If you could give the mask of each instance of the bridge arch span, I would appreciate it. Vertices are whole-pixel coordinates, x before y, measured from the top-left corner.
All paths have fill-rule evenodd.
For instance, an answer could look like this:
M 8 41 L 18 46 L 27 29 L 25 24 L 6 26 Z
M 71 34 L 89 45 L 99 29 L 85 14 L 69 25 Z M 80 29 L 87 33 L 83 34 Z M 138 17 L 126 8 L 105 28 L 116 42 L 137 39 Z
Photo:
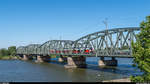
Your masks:
M 38 47 L 38 54 L 45 54 L 43 55 L 55 54 L 59 53 L 59 54 L 64 52 L 61 51 L 65 50 L 69 50 L 72 49 L 72 44 L 73 46 L 74 41 L 68 40 L 50 40 L 46 42 L 42 44 L 42 45 Z
M 26 46 L 26 54 L 34 54 L 32 55 L 37 54 L 37 48 L 41 45 L 39 44 L 30 44 Z
M 95 52 L 91 55 L 102 56 L 121 56 L 125 55 L 126 56 L 128 55 L 130 58 L 131 54 L 131 43 L 132 41 L 136 41 L 137 37 L 136 39 L 136 35 L 140 30 L 140 28 L 138 27 L 128 27 L 124 28 L 117 28 L 105 30 L 97 32 L 90 34 L 89 34 L 78 39 L 74 41 L 75 48 L 82 48 L 83 50 L 90 49 L 91 49 L 92 52 Z M 85 51 L 81 52 L 84 53 L 84 52 Z
M 20 46 L 16 49 L 16 53 L 19 55 L 20 54 L 25 54 L 25 49 L 26 51 L 25 46 Z

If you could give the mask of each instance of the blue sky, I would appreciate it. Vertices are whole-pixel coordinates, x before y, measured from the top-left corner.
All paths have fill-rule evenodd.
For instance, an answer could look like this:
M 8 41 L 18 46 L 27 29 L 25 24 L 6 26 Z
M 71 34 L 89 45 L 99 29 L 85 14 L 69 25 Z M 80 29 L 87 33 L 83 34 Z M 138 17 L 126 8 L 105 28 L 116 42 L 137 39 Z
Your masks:
M 150 0 L 0 0 L 0 48 L 6 48 L 9 46 L 24 46 L 32 43 L 33 44 L 41 44 L 49 40 L 59 39 L 68 40 L 75 40 L 85 35 L 95 32 L 100 31 L 105 29 L 105 26 L 102 21 L 106 18 L 108 18 L 108 27 L 111 28 L 128 27 L 132 27 L 139 26 L 139 23 L 144 20 L 146 16 L 150 15 Z

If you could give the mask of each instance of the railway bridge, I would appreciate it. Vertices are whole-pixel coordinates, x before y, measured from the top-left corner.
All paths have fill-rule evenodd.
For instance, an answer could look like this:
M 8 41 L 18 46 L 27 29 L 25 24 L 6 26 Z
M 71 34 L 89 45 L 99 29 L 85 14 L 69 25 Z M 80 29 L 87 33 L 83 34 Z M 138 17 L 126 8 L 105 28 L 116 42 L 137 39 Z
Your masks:
M 140 32 L 140 28 L 138 27 L 128 27 L 126 28 L 116 28 L 100 31 L 93 33 L 89 34 L 78 39 L 74 41 L 70 40 L 50 40 L 42 44 L 30 44 L 26 46 L 19 46 L 17 49 L 17 55 L 21 57 L 22 57 L 23 60 L 32 60 L 34 56 L 35 57 L 37 62 L 49 62 L 51 58 L 51 56 L 59 56 L 58 61 L 63 62 L 61 61 L 66 61 L 67 63 L 68 64 L 64 66 L 67 68 L 86 67 L 86 57 L 100 57 L 100 59 L 98 62 L 99 66 L 117 66 L 118 63 L 116 59 L 115 60 L 116 57 L 125 58 L 132 58 L 132 48 L 131 43 L 136 41 L 137 39 L 136 34 Z M 113 59 L 109 60 L 105 60 L 104 58 L 106 57 L 110 57 Z

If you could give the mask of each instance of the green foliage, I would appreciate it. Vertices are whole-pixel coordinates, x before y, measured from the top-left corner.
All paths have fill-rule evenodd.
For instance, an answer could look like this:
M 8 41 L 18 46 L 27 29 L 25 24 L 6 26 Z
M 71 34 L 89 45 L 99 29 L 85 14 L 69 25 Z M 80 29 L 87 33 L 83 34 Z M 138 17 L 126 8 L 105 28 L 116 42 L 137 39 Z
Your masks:
M 16 53 L 16 46 L 11 46 L 7 48 L 9 49 L 8 50 L 4 48 L 0 49 L 0 58 L 4 58 L 4 55 L 6 59 L 7 58 L 15 55 Z
M 131 76 L 130 78 L 132 82 L 141 82 L 139 83 L 144 82 L 144 78 L 140 76 L 136 76 L 135 78 L 135 76 Z
M 134 65 L 136 65 L 140 70 L 144 72 L 144 74 L 140 76 L 134 76 L 136 77 L 132 76 L 131 79 L 131 81 L 135 82 L 139 82 L 150 81 L 150 16 L 147 16 L 146 19 L 146 21 L 143 21 L 140 26 L 141 27 L 141 31 L 137 36 L 137 40 L 134 44 L 132 41 L 132 51 L 134 52 L 132 52 L 134 59 L 133 58 Z
M 10 55 L 9 54 L 9 53 L 7 49 L 4 48 L 0 50 L 0 56 Z
M 14 56 L 16 53 L 16 46 L 12 46 L 8 47 L 8 49 L 9 55 Z

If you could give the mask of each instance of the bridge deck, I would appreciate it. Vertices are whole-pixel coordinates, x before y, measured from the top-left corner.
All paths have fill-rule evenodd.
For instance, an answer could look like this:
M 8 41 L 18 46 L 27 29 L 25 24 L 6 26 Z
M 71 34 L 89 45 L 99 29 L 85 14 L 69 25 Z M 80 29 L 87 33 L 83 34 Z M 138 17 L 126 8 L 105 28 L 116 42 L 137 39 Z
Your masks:
M 97 55 L 97 56 L 94 54 L 49 54 L 51 55 L 55 55 L 58 56 L 56 55 L 60 56 L 58 55 L 69 56 L 80 56 L 93 57 L 112 57 L 125 58 L 133 58 L 133 56 L 129 55 Z

